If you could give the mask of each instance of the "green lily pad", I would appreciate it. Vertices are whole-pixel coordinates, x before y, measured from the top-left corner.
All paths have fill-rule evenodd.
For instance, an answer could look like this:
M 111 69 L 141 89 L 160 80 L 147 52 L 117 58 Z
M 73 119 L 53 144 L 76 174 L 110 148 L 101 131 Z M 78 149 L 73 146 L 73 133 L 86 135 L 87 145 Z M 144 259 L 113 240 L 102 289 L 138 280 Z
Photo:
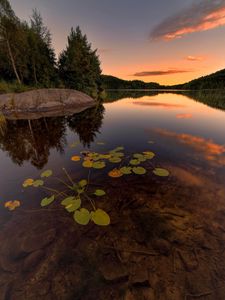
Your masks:
M 154 158 L 155 155 L 156 154 L 150 151 L 146 151 L 144 152 L 143 152 L 146 159 L 150 159 Z
M 74 148 L 79 145 L 79 142 L 75 142 L 71 144 L 70 147 L 73 148 Z
M 96 211 L 92 211 L 91 214 L 91 218 L 93 222 L 97 225 L 102 226 L 108 226 L 110 223 L 110 218 L 108 214 L 104 211 L 101 209 L 97 209 Z
M 78 224 L 83 225 L 87 225 L 89 222 L 91 218 L 91 215 L 87 209 L 83 208 L 79 209 L 81 210 L 76 210 L 74 214 L 74 219 Z
M 128 175 L 132 173 L 132 168 L 130 167 L 123 166 L 125 167 L 120 168 L 121 173 L 125 175 Z
M 104 161 L 97 161 L 99 162 L 94 162 L 92 167 L 96 169 L 101 169 L 105 167 L 106 165 Z
M 156 142 L 152 141 L 148 141 L 149 144 L 154 144 Z
M 106 194 L 104 190 L 100 189 L 97 189 L 94 194 L 97 196 L 104 196 Z
M 49 197 L 47 197 L 43 199 L 42 198 L 41 205 L 43 207 L 50 205 L 55 199 L 55 197 L 53 194 L 52 196 L 48 198 Z
M 114 163 L 120 163 L 122 161 L 120 157 L 111 157 L 109 160 L 109 162 Z
M 132 171 L 136 174 L 139 175 L 147 174 L 145 173 L 147 172 L 145 168 L 141 167 L 133 167 Z
M 82 165 L 83 167 L 88 168 L 92 168 L 93 164 L 94 163 L 90 160 L 87 160 L 83 162 Z
M 165 177 L 169 176 L 169 174 L 170 174 L 168 170 L 161 168 L 155 168 L 153 171 L 154 174 L 158 176 Z
M 85 179 L 84 179 L 80 181 L 79 182 L 79 186 L 81 187 L 85 187 L 88 183 L 89 182 Z
M 42 171 L 41 175 L 42 179 L 44 177 L 49 177 L 53 174 L 52 170 L 47 170 L 43 172 Z
M 80 208 L 81 204 L 81 200 L 78 196 L 77 198 L 75 198 L 68 203 L 65 207 L 65 209 L 69 212 L 73 212 Z
M 136 159 L 132 159 L 132 161 L 131 159 L 129 163 L 132 165 L 139 165 L 140 164 L 140 160 Z
M 100 145 L 105 145 L 105 143 L 104 142 L 100 142 L 100 141 L 95 144 Z
M 34 180 L 33 186 L 36 187 L 43 186 L 44 185 L 44 181 L 42 180 L 36 180 L 35 182 Z

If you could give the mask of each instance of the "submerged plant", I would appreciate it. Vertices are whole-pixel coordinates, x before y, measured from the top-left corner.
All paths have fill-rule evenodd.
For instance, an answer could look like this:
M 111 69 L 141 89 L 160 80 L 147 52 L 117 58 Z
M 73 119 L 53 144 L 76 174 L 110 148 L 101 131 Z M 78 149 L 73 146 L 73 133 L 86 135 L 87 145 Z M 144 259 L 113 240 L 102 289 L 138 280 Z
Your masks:
M 67 212 L 72 214 L 75 222 L 81 225 L 86 225 L 92 222 L 100 226 L 106 226 L 110 224 L 110 217 L 104 210 L 97 207 L 95 201 L 97 197 L 104 197 L 106 194 L 105 190 L 100 188 L 96 189 L 92 189 L 90 182 L 90 169 L 101 170 L 108 166 L 114 165 L 111 170 L 107 170 L 108 176 L 112 178 L 118 178 L 125 176 L 137 175 L 142 176 L 146 174 L 149 169 L 152 169 L 152 173 L 157 176 L 164 177 L 169 176 L 169 171 L 159 167 L 154 167 L 151 161 L 156 155 L 151 151 L 145 151 L 141 153 L 137 153 L 125 155 L 124 151 L 124 147 L 120 146 L 105 153 L 101 153 L 86 151 L 82 151 L 78 154 L 72 156 L 71 159 L 74 163 L 81 164 L 84 168 L 89 169 L 88 178 L 77 181 L 74 180 L 65 168 L 62 169 L 66 177 L 66 181 L 60 178 L 56 177 L 50 169 L 46 170 L 40 174 L 40 178 L 28 178 L 22 184 L 24 188 L 39 188 L 46 192 L 47 196 L 42 199 L 40 203 L 41 207 L 47 207 L 58 200 Z M 63 184 L 65 188 L 64 190 L 58 190 L 47 185 L 49 176 Z M 20 206 L 20 202 L 16 200 L 17 201 L 9 201 L 5 203 L 5 207 L 12 210 Z M 88 200 L 90 209 L 84 206 Z M 78 145 L 75 141 L 73 145 Z

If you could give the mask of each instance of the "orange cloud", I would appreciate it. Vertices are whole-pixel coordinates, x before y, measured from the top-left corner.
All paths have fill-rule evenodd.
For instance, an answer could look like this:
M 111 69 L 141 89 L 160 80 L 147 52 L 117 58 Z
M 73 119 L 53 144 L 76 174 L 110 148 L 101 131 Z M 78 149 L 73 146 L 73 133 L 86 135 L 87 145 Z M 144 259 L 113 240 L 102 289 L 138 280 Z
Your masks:
M 189 119 L 193 117 L 193 115 L 191 114 L 178 114 L 177 113 L 176 118 L 181 119 Z
M 186 106 L 182 104 L 174 104 L 166 103 L 154 102 L 140 101 L 136 101 L 134 102 L 133 103 L 133 104 L 141 106 L 145 106 L 158 107 L 168 109 L 179 108 L 183 108 Z
M 184 58 L 186 59 L 184 60 L 193 61 L 202 61 L 205 59 L 201 56 L 188 56 Z
M 133 76 L 139 77 L 150 76 L 157 76 L 168 75 L 181 73 L 192 72 L 193 70 L 174 69 L 167 69 L 169 70 L 164 70 L 148 71 L 138 72 L 132 75 Z
M 181 38 L 185 35 L 195 32 L 199 32 L 213 29 L 225 25 L 225 1 L 223 0 L 214 1 L 210 0 L 202 0 L 195 3 L 190 7 L 167 19 L 157 26 L 151 33 L 151 38 L 156 39 L 171 40 Z
M 185 144 L 193 148 L 202 154 L 206 160 L 210 161 L 219 165 L 225 165 L 225 145 L 221 145 L 216 143 L 211 140 L 204 139 L 204 138 L 188 134 L 184 134 L 184 133 L 181 134 L 163 129 L 156 129 L 155 131 L 161 135 L 168 137 L 173 138 L 184 144 Z

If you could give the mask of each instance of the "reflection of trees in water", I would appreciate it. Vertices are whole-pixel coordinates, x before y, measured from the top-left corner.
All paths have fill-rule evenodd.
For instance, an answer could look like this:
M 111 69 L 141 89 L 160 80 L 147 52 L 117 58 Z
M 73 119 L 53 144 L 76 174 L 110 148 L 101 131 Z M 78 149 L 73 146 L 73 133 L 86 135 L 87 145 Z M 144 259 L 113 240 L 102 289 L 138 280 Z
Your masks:
M 51 148 L 55 148 L 57 151 L 62 152 L 66 143 L 65 138 L 65 122 L 64 118 L 51 118 L 47 119 L 43 118 L 44 119 L 32 120 L 25 120 L 7 121 L 7 127 L 5 131 L 4 136 L 0 135 L 0 147 L 3 151 L 7 151 L 14 162 L 19 165 L 22 165 L 24 161 L 30 161 L 32 165 L 33 165 L 40 169 L 47 163 L 49 154 Z
M 94 139 L 102 124 L 103 115 L 104 109 L 102 105 L 97 108 L 92 108 L 78 114 L 68 117 L 59 117 L 45 118 L 34 120 L 8 120 L 6 128 L 4 130 L 4 134 L 0 130 L 0 149 L 8 153 L 14 163 L 21 165 L 26 161 L 30 161 L 31 164 L 41 170 L 47 163 L 50 152 L 50 149 L 56 149 L 58 152 L 63 153 L 66 143 L 66 128 L 69 124 L 70 129 L 76 132 L 79 136 L 80 140 L 85 146 L 90 144 Z
M 155 96 L 159 94 L 161 92 L 157 91 L 153 91 L 137 90 L 110 90 L 112 91 L 107 91 L 107 95 L 105 101 L 104 99 L 104 103 L 108 103 L 123 99 L 124 98 L 138 98 L 146 96 Z
M 225 91 L 223 90 L 208 90 L 188 91 L 176 90 L 178 91 L 173 90 L 155 91 L 156 90 L 150 91 L 144 91 L 146 90 L 139 91 L 134 90 L 132 91 L 126 90 L 122 90 L 114 91 L 116 90 L 112 91 L 107 91 L 107 96 L 106 100 L 104 100 L 105 103 L 109 102 L 113 102 L 124 98 L 139 98 L 145 96 L 155 96 L 159 94 L 166 93 L 170 93 L 187 96 L 193 100 L 203 103 L 211 107 L 220 109 L 225 110 Z
M 76 114 L 67 118 L 68 125 L 71 130 L 76 132 L 79 136 L 80 140 L 83 144 L 84 147 L 88 146 L 89 147 L 91 142 L 93 142 L 102 125 L 102 123 L 104 112 L 104 108 L 101 104 L 99 106 L 92 108 L 78 114 Z

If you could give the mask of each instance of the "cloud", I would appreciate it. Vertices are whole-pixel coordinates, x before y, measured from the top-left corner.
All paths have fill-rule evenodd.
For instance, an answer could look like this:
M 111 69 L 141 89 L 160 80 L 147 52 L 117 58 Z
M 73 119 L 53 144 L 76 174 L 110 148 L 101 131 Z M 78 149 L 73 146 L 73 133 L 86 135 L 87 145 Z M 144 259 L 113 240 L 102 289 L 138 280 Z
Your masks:
M 195 32 L 199 32 L 208 30 L 213 29 L 225 25 L 225 0 L 197 0 L 189 7 L 185 9 L 165 20 L 153 29 L 149 37 L 154 40 L 160 39 L 167 40 L 171 40 L 181 38 L 185 35 Z
M 135 105 L 143 106 L 158 107 L 166 109 L 172 109 L 181 108 L 185 108 L 186 106 L 182 104 L 174 104 L 166 103 L 154 102 L 140 101 L 136 101 L 132 103 Z
M 203 61 L 204 59 L 204 57 L 200 56 L 190 56 L 192 55 L 185 57 L 185 60 L 192 61 Z
M 203 155 L 206 160 L 211 162 L 220 166 L 224 166 L 225 164 L 225 145 L 221 145 L 214 142 L 214 141 L 197 136 L 192 135 L 183 133 L 179 134 L 175 132 L 169 131 L 165 129 L 160 129 L 160 128 L 155 130 L 157 133 L 163 136 L 171 138 L 177 140 L 181 143 L 185 144 L 192 148 L 196 151 Z
M 174 69 L 170 69 L 166 70 L 162 70 L 148 71 L 138 72 L 133 74 L 132 76 L 140 77 L 151 76 L 159 76 L 175 74 L 181 73 L 192 72 L 193 70 Z

